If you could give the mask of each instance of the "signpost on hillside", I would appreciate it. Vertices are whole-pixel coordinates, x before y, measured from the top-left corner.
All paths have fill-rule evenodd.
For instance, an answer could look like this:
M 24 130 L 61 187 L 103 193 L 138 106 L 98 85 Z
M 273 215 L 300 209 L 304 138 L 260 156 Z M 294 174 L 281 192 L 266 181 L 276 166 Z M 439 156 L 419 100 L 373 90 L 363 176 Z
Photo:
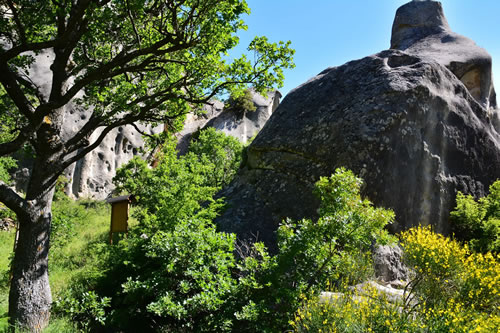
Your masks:
M 112 244 L 113 240 L 113 233 L 118 232 L 128 232 L 128 221 L 129 211 L 130 205 L 135 199 L 133 195 L 125 195 L 117 197 L 108 199 L 107 202 L 112 205 L 111 216 L 111 220 L 109 238 L 109 243 Z

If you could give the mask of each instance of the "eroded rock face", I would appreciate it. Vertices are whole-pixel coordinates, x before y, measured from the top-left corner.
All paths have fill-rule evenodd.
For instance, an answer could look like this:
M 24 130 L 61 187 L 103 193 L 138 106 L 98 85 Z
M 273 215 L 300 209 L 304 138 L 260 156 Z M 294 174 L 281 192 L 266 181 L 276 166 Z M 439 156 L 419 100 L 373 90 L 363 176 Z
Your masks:
M 288 94 L 249 148 L 247 162 L 236 178 L 220 195 L 228 197 L 229 208 L 217 221 L 223 230 L 235 232 L 242 238 L 263 240 L 272 248 L 275 244 L 275 231 L 280 221 L 285 217 L 296 219 L 307 217 L 316 218 L 319 202 L 312 193 L 313 185 L 321 176 L 329 176 L 340 165 L 351 169 L 366 181 L 363 191 L 376 205 L 396 210 L 397 221 L 391 229 L 397 231 L 420 224 L 433 224 L 437 231 L 445 233 L 449 230 L 448 219 L 457 190 L 483 197 L 489 185 L 500 176 L 500 136 L 494 112 L 474 97 L 474 93 L 439 59 L 433 59 L 430 53 L 418 54 L 415 49 L 411 52 L 392 49 L 334 68 L 329 68 Z M 419 4 L 436 6 L 434 1 L 414 2 Z M 439 33 L 447 26 L 443 23 L 434 30 Z
M 135 156 L 140 155 L 144 144 L 142 136 L 133 126 L 124 126 L 110 132 L 97 148 L 66 170 L 66 175 L 70 181 L 67 192 L 74 197 L 90 197 L 98 199 L 103 199 L 109 196 L 114 188 L 112 181 L 117 169 Z M 213 127 L 244 142 L 253 137 L 263 126 L 279 103 L 280 94 L 277 90 L 269 93 L 267 98 L 255 93 L 253 95 L 253 100 L 258 109 L 253 112 L 248 112 L 243 116 L 239 116 L 232 112 L 224 111 L 224 103 L 216 101 L 205 107 L 206 114 L 199 116 L 189 114 L 184 129 L 177 135 L 179 139 L 178 149 L 181 153 L 186 151 L 192 134 L 197 131 L 209 127 Z M 64 126 L 68 135 L 73 133 L 83 126 L 87 117 L 90 115 L 89 111 L 80 110 L 68 114 L 64 120 Z M 139 131 L 151 134 L 163 131 L 163 125 L 153 128 L 138 124 Z M 101 132 L 95 132 L 91 140 L 98 136 Z
M 182 153 L 186 152 L 192 135 L 196 132 L 208 127 L 212 127 L 236 138 L 242 142 L 245 143 L 257 134 L 265 124 L 279 104 L 281 96 L 280 91 L 272 91 L 268 93 L 266 97 L 252 91 L 252 96 L 253 102 L 256 107 L 255 111 L 237 114 L 231 111 L 224 110 L 224 103 L 216 100 L 205 108 L 206 114 L 199 116 L 193 115 L 189 115 L 185 123 L 183 130 L 176 135 L 179 139 L 178 150 Z
M 445 66 L 455 74 L 469 90 L 472 96 L 487 109 L 496 107 L 496 97 L 492 77 L 492 60 L 487 51 L 477 45 L 471 40 L 452 31 L 446 19 L 440 2 L 434 1 L 413 1 L 398 8 L 392 30 L 391 48 L 405 51 L 406 53 L 428 58 Z
M 67 194 L 75 198 L 87 197 L 98 199 L 103 199 L 110 196 L 114 187 L 112 183 L 112 179 L 116 174 L 117 169 L 137 155 L 145 157 L 141 150 L 144 146 L 144 141 L 141 134 L 132 126 L 128 125 L 113 130 L 109 133 L 98 147 L 81 159 L 69 167 L 65 170 L 65 175 L 70 181 L 67 188 Z M 159 126 L 155 128 L 137 125 L 141 132 L 146 132 L 150 134 L 157 133 L 163 131 L 163 126 Z M 99 130 L 92 135 L 91 140 L 93 140 L 100 134 Z M 82 125 L 83 123 L 75 121 L 75 123 Z

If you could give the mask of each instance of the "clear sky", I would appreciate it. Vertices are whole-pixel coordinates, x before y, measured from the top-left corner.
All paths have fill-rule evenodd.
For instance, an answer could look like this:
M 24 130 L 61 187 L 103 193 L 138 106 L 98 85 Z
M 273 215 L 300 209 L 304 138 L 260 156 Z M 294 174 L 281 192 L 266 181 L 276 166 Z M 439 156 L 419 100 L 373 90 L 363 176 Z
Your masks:
M 398 7 L 410 1 L 408 0 L 246 0 L 253 13 L 244 19 L 249 28 L 240 34 L 240 42 L 246 47 L 255 34 L 268 36 L 271 41 L 292 40 L 292 47 L 296 50 L 295 59 L 296 68 L 285 72 L 285 85 L 280 90 L 284 96 L 294 88 L 328 67 L 341 65 L 348 61 L 361 58 L 389 48 L 393 20 Z M 444 11 L 452 30 L 473 40 L 488 51 L 493 58 L 495 87 L 500 97 L 500 0 L 442 0 Z

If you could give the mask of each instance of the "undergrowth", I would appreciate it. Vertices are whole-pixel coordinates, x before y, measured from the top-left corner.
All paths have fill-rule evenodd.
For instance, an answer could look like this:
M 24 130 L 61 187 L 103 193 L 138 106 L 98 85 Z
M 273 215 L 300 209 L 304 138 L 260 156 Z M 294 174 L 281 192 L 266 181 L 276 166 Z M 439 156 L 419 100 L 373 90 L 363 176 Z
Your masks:
M 110 207 L 106 203 L 89 200 L 72 201 L 66 198 L 61 198 L 53 203 L 53 220 L 50 258 L 50 267 L 49 278 L 54 301 L 68 289 L 70 282 L 78 276 L 93 269 L 99 259 L 96 254 L 96 247 L 105 246 L 108 238 L 110 215 Z M 8 324 L 8 303 L 10 262 L 12 255 L 15 234 L 15 230 L 0 231 L 0 284 L 0 332 L 7 332 Z M 78 331 L 68 317 L 59 317 L 56 313 L 52 318 L 49 326 L 43 333 L 62 332 L 73 332 Z

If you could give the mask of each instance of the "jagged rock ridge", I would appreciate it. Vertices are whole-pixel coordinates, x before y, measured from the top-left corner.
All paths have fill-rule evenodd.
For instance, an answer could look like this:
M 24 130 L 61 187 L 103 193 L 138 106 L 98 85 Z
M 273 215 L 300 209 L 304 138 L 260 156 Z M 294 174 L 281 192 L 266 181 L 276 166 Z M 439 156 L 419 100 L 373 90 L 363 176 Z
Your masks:
M 123 126 L 110 132 L 97 148 L 66 170 L 66 174 L 70 182 L 68 189 L 68 193 L 75 197 L 90 197 L 101 199 L 108 197 L 114 188 L 112 181 L 117 169 L 135 156 L 141 154 L 141 150 L 144 146 L 144 141 L 141 134 L 132 126 Z M 256 111 L 247 113 L 241 117 L 232 112 L 224 111 L 224 103 L 216 101 L 205 107 L 205 114 L 197 116 L 189 114 L 183 130 L 177 134 L 179 141 L 178 148 L 181 153 L 186 151 L 192 134 L 198 130 L 209 127 L 213 127 L 244 142 L 254 136 L 264 125 L 279 102 L 279 92 L 269 92 L 267 99 L 256 93 L 253 93 L 253 100 L 257 107 Z M 83 125 L 87 114 L 83 111 L 69 116 L 64 125 L 67 130 L 76 130 Z M 158 126 L 154 128 L 137 124 L 137 128 L 142 132 L 146 132 L 150 134 L 163 131 L 163 126 Z M 101 133 L 93 133 L 96 137 Z
M 439 3 L 434 1 L 410 2 L 398 10 L 393 31 L 392 49 L 337 67 L 329 68 L 288 94 L 249 148 L 247 162 L 236 178 L 220 195 L 228 198 L 229 207 L 218 220 L 221 229 L 237 233 L 239 237 L 263 240 L 272 248 L 275 244 L 275 231 L 279 222 L 285 217 L 297 219 L 317 216 L 318 201 L 312 193 L 313 184 L 322 176 L 329 176 L 340 165 L 349 168 L 365 179 L 364 193 L 377 205 L 395 209 L 398 222 L 391 228 L 396 231 L 420 224 L 433 224 L 439 232 L 449 231 L 448 218 L 457 190 L 483 197 L 492 181 L 500 177 L 500 138 L 494 91 L 490 78 L 491 60 L 486 52 L 464 37 L 451 33 Z M 469 68 L 478 68 L 481 80 L 479 93 L 476 86 L 469 86 L 460 71 Z M 433 52 L 443 47 L 447 49 L 446 56 L 436 56 Z

